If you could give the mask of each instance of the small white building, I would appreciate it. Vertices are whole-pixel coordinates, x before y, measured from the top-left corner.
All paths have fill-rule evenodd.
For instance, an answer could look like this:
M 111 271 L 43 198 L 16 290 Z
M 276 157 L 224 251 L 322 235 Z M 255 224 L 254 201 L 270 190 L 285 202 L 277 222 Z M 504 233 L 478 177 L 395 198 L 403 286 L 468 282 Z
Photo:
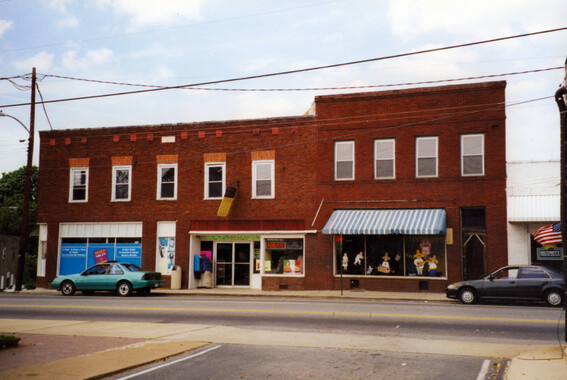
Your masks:
M 507 162 L 507 191 L 508 243 L 508 258 L 509 264 L 532 264 L 539 263 L 561 269 L 561 260 L 547 260 L 543 262 L 537 258 L 537 250 L 538 244 L 534 242 L 531 234 L 542 226 L 560 221 L 560 161 L 545 161 L 541 162 Z

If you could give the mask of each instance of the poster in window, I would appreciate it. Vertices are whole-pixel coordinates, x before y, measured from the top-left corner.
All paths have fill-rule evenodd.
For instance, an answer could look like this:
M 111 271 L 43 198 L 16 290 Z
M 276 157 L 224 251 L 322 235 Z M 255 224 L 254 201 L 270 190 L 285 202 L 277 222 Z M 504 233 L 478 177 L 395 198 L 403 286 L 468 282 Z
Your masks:
M 164 274 L 171 274 L 172 271 L 175 265 L 175 238 L 171 237 L 163 237 L 159 239 L 159 271 Z

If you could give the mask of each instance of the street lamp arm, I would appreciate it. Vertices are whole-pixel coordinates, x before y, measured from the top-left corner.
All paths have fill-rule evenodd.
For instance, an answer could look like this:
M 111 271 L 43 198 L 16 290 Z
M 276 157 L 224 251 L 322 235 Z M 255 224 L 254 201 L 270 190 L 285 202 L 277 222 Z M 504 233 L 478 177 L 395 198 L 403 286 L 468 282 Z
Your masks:
M 0 110 L 0 117 L 2 117 L 2 116 L 11 118 L 16 121 L 30 134 L 30 130 L 25 126 L 23 122 L 22 122 L 18 119 L 15 117 L 11 115 L 7 114 Z

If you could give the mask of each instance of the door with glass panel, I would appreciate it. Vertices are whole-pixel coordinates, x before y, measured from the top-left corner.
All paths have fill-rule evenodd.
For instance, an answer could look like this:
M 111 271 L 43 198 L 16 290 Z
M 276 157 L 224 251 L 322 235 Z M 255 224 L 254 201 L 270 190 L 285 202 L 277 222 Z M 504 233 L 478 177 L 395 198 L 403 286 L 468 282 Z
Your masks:
M 216 273 L 215 277 L 216 281 L 216 286 L 250 286 L 251 256 L 251 243 L 244 243 L 223 242 L 221 243 L 216 243 Z

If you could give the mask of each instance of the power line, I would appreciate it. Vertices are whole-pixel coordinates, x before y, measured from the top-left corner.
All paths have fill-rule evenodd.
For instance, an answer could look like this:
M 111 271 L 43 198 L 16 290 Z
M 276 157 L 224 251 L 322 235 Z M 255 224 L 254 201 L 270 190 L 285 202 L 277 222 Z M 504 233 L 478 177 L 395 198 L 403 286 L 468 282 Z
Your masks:
M 45 103 L 52 103 L 100 98 L 136 94 L 178 89 L 224 83 L 264 78 L 301 73 L 360 64 L 392 59 L 442 51 L 484 44 L 498 42 L 513 39 L 567 30 L 567 27 L 552 29 L 516 35 L 485 40 L 443 47 L 417 51 L 361 60 L 347 62 L 286 71 L 226 79 L 174 86 L 168 86 L 132 91 L 128 91 L 70 98 L 65 99 L 51 100 Z M 0 106 L 5 108 L 30 105 L 30 103 L 19 103 L 21 104 L 4 105 Z

